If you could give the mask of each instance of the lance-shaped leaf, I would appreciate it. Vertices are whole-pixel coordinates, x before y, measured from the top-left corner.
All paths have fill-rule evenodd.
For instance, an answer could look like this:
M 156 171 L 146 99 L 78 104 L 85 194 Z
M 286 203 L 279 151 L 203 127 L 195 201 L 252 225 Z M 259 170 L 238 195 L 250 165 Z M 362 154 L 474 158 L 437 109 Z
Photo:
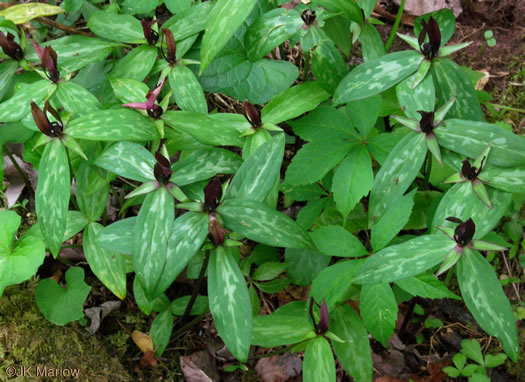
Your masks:
M 99 110 L 95 113 L 84 115 L 69 122 L 67 129 L 67 134 L 75 138 L 90 140 L 111 141 L 120 141 L 124 140 L 133 141 L 145 141 L 154 140 L 159 138 L 159 134 L 152 119 L 147 118 L 132 110 L 124 109 Z
M 385 248 L 369 257 L 359 268 L 355 273 L 351 283 L 358 284 L 371 284 L 383 282 L 391 282 L 419 274 L 441 262 L 447 254 L 456 244 L 453 240 L 442 234 L 420 236 L 403 243 Z
M 149 333 L 152 339 L 154 346 L 155 350 L 155 354 L 158 358 L 162 355 L 166 348 L 169 343 L 173 326 L 173 315 L 170 309 L 166 309 L 166 310 L 156 316 L 151 326 Z
M 120 176 L 142 182 L 145 182 L 156 179 L 153 173 L 153 168 L 156 162 L 154 156 L 142 145 L 135 143 L 125 141 L 116 143 L 106 149 L 95 161 L 96 165 Z
M 341 82 L 334 93 L 334 105 L 338 105 L 352 101 L 369 97 L 382 92 L 392 87 L 416 71 L 424 56 L 415 51 L 403 51 L 393 53 L 365 63 L 352 70 Z
M 183 159 L 176 162 L 172 165 L 173 174 L 170 181 L 180 186 L 186 185 L 211 178 L 218 174 L 231 174 L 236 173 L 239 168 L 242 164 L 242 159 L 236 154 L 227 150 L 215 148 L 209 149 L 202 149 L 194 151 Z
M 230 352 L 241 362 L 247 361 L 251 341 L 252 323 L 252 314 L 249 294 L 244 277 L 235 259 L 238 255 L 238 247 L 224 247 L 220 246 L 211 251 L 208 267 L 208 293 L 210 309 L 218 332 Z
M 449 119 L 444 122 L 443 126 L 436 129 L 435 132 L 442 146 L 468 157 L 473 158 L 477 157 L 479 153 L 486 149 L 487 145 L 491 143 L 491 155 L 488 156 L 487 163 L 503 167 L 521 167 L 525 165 L 525 137 L 516 135 L 500 127 L 490 124 L 482 122 L 467 121 L 456 119 Z
M 345 61 L 334 43 L 329 39 L 325 39 L 312 51 L 312 71 L 318 83 L 329 93 L 333 94 L 338 85 L 342 79 L 347 73 L 347 69 Z
M 431 228 L 431 233 L 437 232 L 437 226 L 448 227 L 455 227 L 457 224 L 446 220 L 447 217 L 456 217 L 464 221 L 470 218 L 476 223 L 476 232 L 474 238 L 482 238 L 496 226 L 507 209 L 512 199 L 512 195 L 489 187 L 487 192 L 494 208 L 490 208 L 482 202 L 474 192 L 470 183 L 458 183 L 448 190 L 438 206 L 434 215 Z
M 154 294 L 159 295 L 163 293 L 173 282 L 200 248 L 208 233 L 208 216 L 205 214 L 192 212 L 188 212 L 176 219 L 173 225 L 172 232 L 168 240 L 166 257 L 160 273 L 154 276 L 157 282 Z
M 279 314 L 275 314 L 254 317 L 253 322 L 253 328 L 251 341 L 253 345 L 269 348 L 297 343 L 316 336 L 315 330 L 312 324 L 305 315 L 298 316 L 284 313 Z
M 132 43 L 145 39 L 140 21 L 130 15 L 110 13 L 106 11 L 96 11 L 90 16 L 88 23 L 88 28 L 96 35 L 105 39 L 127 43 Z
M 298 226 L 291 218 L 267 206 L 261 202 L 250 200 L 231 199 L 224 202 L 217 210 L 223 218 L 226 227 L 238 233 L 251 239 L 270 246 L 296 248 L 312 248 L 313 244 L 305 231 Z
M 13 85 L 16 71 L 18 68 L 18 63 L 13 60 L 8 60 L 0 64 L 0 101 L 2 101 L 3 97 L 11 90 Z
M 30 113 L 30 102 L 33 101 L 38 105 L 43 106 L 43 101 L 47 94 L 51 92 L 57 86 L 51 83 L 47 80 L 42 80 L 31 84 L 24 85 L 10 98 L 4 102 L 0 103 L 0 121 L 4 122 L 9 122 L 20 121 Z
M 434 110 L 435 104 L 435 88 L 432 76 L 426 76 L 424 80 L 417 86 L 413 89 L 411 86 L 416 75 L 415 74 L 400 82 L 396 87 L 396 93 L 400 106 L 405 108 L 404 113 L 409 117 L 417 120 L 420 116 L 418 112 L 420 110 L 430 112 Z
M 234 177 L 227 191 L 226 199 L 247 199 L 259 201 L 263 201 L 266 197 L 274 185 L 280 174 L 280 170 L 284 152 L 284 134 L 279 134 L 258 148 L 242 165 Z
M 22 219 L 14 211 L 2 210 L 0 213 L 0 223 L 2 226 L 2 231 L 0 234 L 0 295 L 1 297 L 6 286 L 17 284 L 22 282 L 28 279 L 34 275 L 44 260 L 45 254 L 45 247 L 43 242 L 36 237 L 24 235 L 14 246 L 12 242 Z
M 144 83 L 135 79 L 125 78 L 118 78 L 110 77 L 109 81 L 115 95 L 121 102 L 126 103 L 138 102 L 143 100 L 147 98 L 147 94 L 149 90 L 148 86 Z
M 365 22 L 360 25 L 361 29 L 359 34 L 358 39 L 361 44 L 363 58 L 365 62 L 371 61 L 380 58 L 386 54 L 385 49 L 384 43 L 381 36 L 375 27 L 369 22 Z
M 289 10 L 282 8 L 277 8 L 263 14 L 252 23 L 247 30 L 244 36 L 244 44 L 248 58 L 252 61 L 255 61 L 262 58 L 273 49 L 281 44 L 297 33 L 303 22 L 298 12 L 294 10 Z
M 372 284 L 363 285 L 361 291 L 359 308 L 364 324 L 372 335 L 385 347 L 388 339 L 394 332 L 398 308 L 394 294 L 389 284 L 385 283 Z
M 52 16 L 64 12 L 64 10 L 58 6 L 38 3 L 28 3 L 26 4 L 22 4 L 11 6 L 1 11 L 0 15 L 16 24 L 22 24 L 26 22 L 35 18 L 46 16 Z
M 55 257 L 58 255 L 64 236 L 66 225 L 67 212 L 69 204 L 71 183 L 67 153 L 65 148 L 58 139 L 53 139 L 45 148 L 40 161 L 39 170 L 39 180 L 36 191 L 35 200 L 37 216 L 39 220 L 41 230 L 48 246 Z
M 110 250 L 127 255 L 132 255 L 133 251 L 134 231 L 136 223 L 137 217 L 132 217 L 117 221 L 103 228 L 102 232 L 99 232 L 96 238 L 96 244 L 108 250 Z
M 346 342 L 342 343 L 333 340 L 332 346 L 338 359 L 342 364 L 345 370 L 353 377 L 356 382 L 369 382 L 372 378 L 372 360 L 367 330 L 357 314 L 349 305 L 342 305 L 330 312 L 331 324 L 331 331 Z
M 492 187 L 505 191 L 513 193 L 525 193 L 525 168 L 521 167 L 511 168 L 501 168 L 489 165 L 485 167 L 479 177 L 486 185 Z
M 97 221 L 101 216 L 105 210 L 109 195 L 109 182 L 104 178 L 105 172 L 97 169 L 88 162 L 86 161 L 82 161 L 75 174 L 75 185 L 76 199 L 80 210 L 85 217 L 91 221 Z M 95 189 L 94 185 L 98 186 Z
M 166 260 L 167 240 L 171 234 L 174 218 L 174 199 L 163 186 L 157 190 L 147 195 L 145 200 L 139 212 L 138 218 L 136 222 L 134 234 L 134 241 L 133 262 L 136 275 L 142 285 L 147 297 L 151 299 L 155 298 L 156 287 Z
M 316 250 L 301 248 L 287 248 L 285 252 L 286 271 L 291 281 L 292 282 L 297 285 L 304 286 L 310 285 L 317 275 L 330 264 L 331 257 L 320 253 Z
M 79 115 L 88 114 L 97 111 L 101 106 L 97 98 L 83 87 L 71 81 L 67 81 L 59 84 L 58 89 L 56 94 L 59 101 L 61 103 L 65 110 Z
M 307 346 L 305 351 L 303 367 L 303 382 L 309 382 L 322 381 L 331 382 L 335 382 L 336 380 L 335 359 L 334 361 L 332 350 L 328 341 L 323 336 L 318 336 L 310 341 Z
M 173 67 L 169 74 L 169 84 L 174 93 L 175 100 L 177 105 L 181 110 L 208 114 L 208 108 L 203 89 L 195 75 L 187 66 L 178 64 Z
M 369 222 L 373 223 L 382 217 L 390 206 L 395 203 L 405 192 L 415 179 L 422 165 L 426 155 L 427 149 L 424 134 L 409 133 L 392 150 L 376 176 L 371 192 L 369 214 Z
M 143 81 L 151 71 L 157 59 L 157 48 L 147 45 L 141 45 L 134 49 L 133 49 L 123 57 L 116 62 L 115 65 L 109 75 L 114 78 L 120 78 L 133 79 L 139 81 Z
M 514 362 L 518 362 L 519 352 L 518 335 L 516 325 L 511 306 L 492 267 L 485 258 L 476 251 L 466 248 L 465 252 L 459 261 L 457 271 L 458 280 L 461 292 L 466 305 L 482 329 L 492 336 L 496 336 L 501 342 L 505 352 Z
M 163 27 L 171 30 L 176 41 L 182 40 L 198 33 L 205 29 L 210 12 L 216 4 L 213 3 L 206 2 L 202 3 L 196 3 L 184 11 L 177 13 L 163 24 Z M 175 0 L 176 3 L 180 3 L 180 1 Z
M 310 236 L 321 253 L 331 256 L 348 257 L 358 257 L 367 255 L 368 253 L 366 249 L 357 237 L 356 237 L 342 227 L 334 225 L 326 225 L 328 226 L 323 226 L 310 232 Z
M 203 38 L 201 49 L 201 61 L 200 72 L 201 74 L 215 57 L 228 42 L 249 15 L 257 2 L 254 0 L 219 0 L 210 13 Z
M 354 2 L 349 2 L 345 0 L 313 0 L 312 2 L 319 5 L 328 10 L 335 12 L 341 12 L 345 18 L 347 18 L 359 24 L 363 23 L 363 16 L 361 11 L 358 5 Z
M 419 296 L 425 298 L 439 299 L 448 298 L 459 300 L 462 299 L 453 293 L 435 276 L 428 274 L 424 274 L 397 281 L 396 284 L 400 288 L 414 296 Z
M 330 94 L 323 89 L 317 82 L 307 82 L 290 88 L 274 98 L 263 108 L 261 115 L 263 123 L 268 123 L 277 124 L 301 115 L 316 108 L 322 102 L 329 98 Z
M 125 298 L 126 294 L 126 270 L 123 255 L 108 250 L 99 245 L 96 240 L 97 236 L 103 230 L 103 226 L 94 222 L 89 224 L 84 232 L 83 241 L 83 247 L 86 259 L 91 269 L 98 279 L 121 300 Z

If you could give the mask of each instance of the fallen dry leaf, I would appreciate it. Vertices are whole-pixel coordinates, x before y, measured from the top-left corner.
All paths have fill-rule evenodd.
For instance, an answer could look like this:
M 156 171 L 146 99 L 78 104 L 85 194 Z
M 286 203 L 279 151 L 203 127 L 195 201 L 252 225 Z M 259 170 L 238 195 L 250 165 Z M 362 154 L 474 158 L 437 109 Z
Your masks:
M 281 356 L 277 355 L 270 357 L 260 359 L 257 363 L 255 368 L 259 376 L 263 382 L 283 382 L 289 380 L 290 378 L 298 376 L 301 372 L 302 364 L 302 360 L 297 356 L 290 353 L 287 353 Z
M 87 332 L 91 335 L 98 331 L 102 320 L 112 311 L 119 308 L 121 304 L 121 301 L 115 300 L 113 301 L 108 301 L 104 303 L 97 307 L 89 308 L 84 311 L 85 315 L 89 318 L 91 322 L 89 327 L 87 328 Z
M 153 352 L 154 348 L 153 343 L 151 337 L 144 333 L 137 330 L 134 330 L 132 334 L 132 338 L 135 343 L 143 353 L 152 352 Z
M 187 356 L 180 357 L 180 366 L 187 382 L 216 382 L 220 380 L 220 377 L 214 360 L 207 351 L 200 351 Z

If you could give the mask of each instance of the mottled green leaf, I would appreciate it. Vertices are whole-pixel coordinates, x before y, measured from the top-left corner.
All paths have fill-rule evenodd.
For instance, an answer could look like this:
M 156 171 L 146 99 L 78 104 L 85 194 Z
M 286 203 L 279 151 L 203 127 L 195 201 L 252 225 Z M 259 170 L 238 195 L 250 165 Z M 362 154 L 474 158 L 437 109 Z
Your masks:
M 133 283 L 133 295 L 137 304 L 139 308 L 144 314 L 149 315 L 153 312 L 162 312 L 170 308 L 170 302 L 166 295 L 164 294 L 161 295 L 152 300 L 148 299 L 142 286 L 140 282 L 136 276 Z
M 329 342 L 323 336 L 318 336 L 310 341 L 307 346 L 305 351 L 303 367 L 303 382 L 316 382 L 320 381 L 327 382 L 336 382 L 336 377 L 335 362 Z
M 235 260 L 237 247 L 224 247 L 220 246 L 211 252 L 208 268 L 208 292 L 210 308 L 218 333 L 230 352 L 241 362 L 246 362 L 250 347 L 252 327 L 252 316 L 250 299 L 245 280 Z
M 167 241 L 171 234 L 174 218 L 174 199 L 163 186 L 154 192 L 147 195 L 140 209 L 136 223 L 134 233 L 134 239 L 133 262 L 136 275 L 143 287 L 147 297 L 150 299 L 157 297 L 156 292 L 156 288 L 166 260 L 167 252 Z
M 123 140 L 136 141 L 145 141 L 158 139 L 159 135 L 152 119 L 144 117 L 138 112 L 124 108 L 117 109 L 103 110 L 95 113 L 84 115 L 71 121 L 67 127 L 67 134 L 75 138 L 90 140 L 111 141 L 119 141 Z
M 321 301 L 324 299 L 329 310 L 346 297 L 351 286 L 352 275 L 358 267 L 364 260 L 341 261 L 322 270 L 315 278 L 312 283 L 310 294 L 316 301 Z
M 223 218 L 226 227 L 242 235 L 266 245 L 281 247 L 298 248 L 311 248 L 312 244 L 310 239 L 304 230 L 299 227 L 292 219 L 282 213 L 275 210 L 258 201 L 250 200 L 231 199 L 224 202 L 217 210 Z
M 63 326 L 73 321 L 82 319 L 84 317 L 83 304 L 89 294 L 91 287 L 84 282 L 84 270 L 79 267 L 73 267 L 67 270 L 65 277 L 68 288 L 64 288 L 51 278 L 45 279 L 40 281 L 35 290 L 35 300 L 39 309 L 46 319 L 59 326 Z
M 116 79 L 120 77 L 130 79 L 134 79 L 138 81 L 143 81 L 148 75 L 152 69 L 157 59 L 157 48 L 147 45 L 142 45 L 132 50 L 119 60 L 116 63 L 113 69 L 109 74 Z
M 208 114 L 208 108 L 205 96 L 202 87 L 192 71 L 185 66 L 180 64 L 173 67 L 169 74 L 169 80 L 170 86 L 174 93 L 175 100 L 180 109 L 186 111 L 198 112 L 204 114 Z
M 359 306 L 361 315 L 365 325 L 372 335 L 386 348 L 388 338 L 393 334 L 397 317 L 397 313 L 398 309 L 394 294 L 389 284 L 385 283 L 372 284 L 363 285 L 360 296 L 360 302 Z
M 297 343 L 315 336 L 314 328 L 311 322 L 306 317 L 303 312 L 300 317 L 283 312 L 279 314 L 275 313 L 270 315 L 259 316 L 253 317 L 253 328 L 251 341 L 253 345 L 269 348 Z
M 362 266 L 356 271 L 352 282 L 356 284 L 369 284 L 390 282 L 410 277 L 419 274 L 441 262 L 456 243 L 443 234 L 420 236 L 400 244 L 388 247 L 374 254 L 366 260 Z
M 96 165 L 120 176 L 142 182 L 145 182 L 156 179 L 153 173 L 153 168 L 156 163 L 154 156 L 142 145 L 135 143 L 123 141 L 124 142 L 118 142 L 108 147 L 95 161 Z
M 323 226 L 311 232 L 310 235 L 314 243 L 321 253 L 331 256 L 348 257 L 358 257 L 367 255 L 368 252 L 359 239 L 340 226 L 329 225 L 327 226 Z
M 64 236 L 66 225 L 67 212 L 69 205 L 71 181 L 70 176 L 68 158 L 65 148 L 57 138 L 46 145 L 39 166 L 39 180 L 36 191 L 35 198 L 35 207 L 41 230 L 48 246 L 55 257 L 58 255 Z
M 108 181 L 100 176 L 98 171 L 92 167 L 90 163 L 84 160 L 80 165 L 75 175 L 75 186 L 76 198 L 79 208 L 84 216 L 91 221 L 97 221 L 105 210 L 109 195 L 110 186 Z M 94 184 L 101 185 L 94 190 L 90 190 L 90 185 Z
M 330 39 L 326 39 L 319 43 L 312 53 L 312 65 L 311 69 L 316 79 L 316 83 L 322 86 L 325 90 L 332 95 L 342 79 L 347 73 L 347 69 L 345 61 L 334 43 Z
M 96 111 L 101 107 L 100 103 L 94 95 L 81 86 L 71 81 L 67 81 L 59 84 L 56 94 L 59 101 L 61 103 L 65 110 L 79 115 L 88 114 Z
M 486 185 L 508 192 L 521 193 L 525 193 L 525 167 L 507 168 L 500 168 L 490 165 L 486 165 L 483 169 L 479 177 Z
M 30 114 L 30 101 L 34 102 L 43 109 L 44 99 L 50 90 L 56 86 L 46 79 L 29 84 L 21 84 L 19 89 L 15 91 L 13 96 L 0 104 L 0 120 L 4 123 L 17 121 L 21 120 Z
M 460 300 L 460 298 L 449 290 L 438 278 L 431 274 L 424 274 L 396 281 L 396 285 L 413 296 L 420 296 L 418 297 L 437 299 L 448 298 Z
M 88 21 L 88 27 L 97 36 L 110 40 L 128 43 L 132 43 L 137 41 L 144 40 L 144 35 L 140 21 L 130 15 L 112 13 L 100 10 L 93 13 Z
M 110 77 L 110 83 L 113 90 L 114 94 L 123 104 L 137 102 L 145 102 L 147 98 L 147 94 L 149 90 L 148 86 L 144 83 L 140 81 L 135 79 L 125 78 L 118 78 Z
M 203 30 L 206 26 L 210 12 L 215 4 L 210 2 L 206 2 L 202 3 L 194 3 L 193 6 L 175 15 L 166 21 L 162 26 L 171 30 L 176 41 L 182 40 L 198 33 Z M 181 0 L 173 0 L 178 3 L 181 3 Z
M 404 108 L 404 113 L 409 117 L 418 120 L 422 117 L 417 111 L 421 110 L 429 112 L 434 111 L 435 105 L 435 91 L 434 82 L 431 75 L 427 75 L 425 78 L 417 87 L 413 88 L 412 87 L 416 74 L 414 74 L 399 83 L 396 87 L 396 94 L 401 108 Z
M 1 102 L 5 94 L 9 92 L 12 87 L 15 76 L 15 73 L 18 68 L 18 63 L 14 60 L 8 60 L 0 64 L 0 100 Z
M 150 329 L 149 334 L 153 341 L 156 356 L 160 357 L 164 352 L 169 343 L 173 327 L 173 315 L 170 309 L 166 309 L 166 310 L 157 315 L 153 321 Z
M 483 330 L 492 336 L 496 336 L 501 342 L 503 348 L 506 353 L 514 362 L 518 362 L 519 352 L 518 335 L 516 325 L 511 306 L 492 267 L 488 261 L 476 251 L 466 249 L 459 261 L 457 270 L 458 280 L 461 292 L 466 305 Z
M 100 224 L 93 222 L 88 225 L 83 235 L 83 248 L 86 259 L 91 269 L 98 279 L 121 300 L 125 298 L 126 294 L 126 270 L 123 255 L 106 249 L 99 245 L 96 240 L 103 228 Z
M 342 0 L 312 0 L 312 2 L 316 4 L 321 6 L 326 9 L 335 12 L 341 12 L 347 18 L 359 24 L 361 24 L 363 20 L 363 16 L 361 11 L 359 7 L 356 2 L 352 1 Z
M 0 16 L 2 16 L 6 19 L 11 21 L 16 24 L 22 24 L 26 22 L 35 18 L 46 16 L 51 16 L 65 12 L 59 6 L 37 3 L 27 3 L 25 4 L 20 4 L 8 7 L 0 12 Z
M 343 79 L 337 88 L 334 95 L 334 105 L 339 105 L 351 101 L 369 97 L 382 92 L 390 88 L 416 71 L 424 56 L 415 51 L 401 51 L 386 55 L 358 66 L 347 75 Z
M 127 255 L 132 255 L 133 251 L 134 231 L 137 218 L 135 216 L 117 221 L 106 227 L 96 236 L 96 244 L 108 250 L 110 250 Z
M 368 22 L 361 24 L 361 30 L 358 38 L 361 45 L 362 52 L 364 61 L 367 62 L 383 57 L 386 53 L 385 49 L 384 44 L 380 35 L 376 28 Z

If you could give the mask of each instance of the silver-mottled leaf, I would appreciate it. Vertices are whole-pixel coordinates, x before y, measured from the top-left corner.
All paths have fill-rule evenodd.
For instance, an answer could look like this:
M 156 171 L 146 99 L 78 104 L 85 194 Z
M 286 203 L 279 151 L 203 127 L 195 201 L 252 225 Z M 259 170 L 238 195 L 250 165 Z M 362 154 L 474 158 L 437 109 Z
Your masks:
M 103 228 L 103 230 L 96 236 L 96 244 L 106 249 L 127 255 L 133 255 L 133 242 L 135 237 L 134 232 L 137 217 L 132 217 L 117 221 Z
M 34 102 L 43 109 L 44 98 L 56 85 L 47 80 L 43 80 L 28 84 L 20 84 L 20 88 L 16 90 L 13 96 L 0 104 L 0 119 L 3 123 L 10 122 L 19 121 L 31 114 L 30 113 L 30 101 Z
M 68 111 L 78 115 L 88 114 L 96 111 L 101 107 L 100 103 L 95 96 L 83 87 L 71 81 L 59 83 L 56 94 L 59 101 L 67 112 Z
M 389 284 L 385 282 L 386 283 L 368 284 L 362 286 L 361 290 L 359 307 L 362 318 L 365 325 L 369 331 L 382 345 L 386 347 L 388 338 L 393 334 L 397 317 L 398 308 L 394 294 Z
M 154 156 L 142 145 L 135 143 L 123 141 L 114 144 L 107 148 L 95 161 L 96 165 L 120 176 L 142 182 L 145 182 L 156 179 L 153 173 L 153 168 L 156 163 Z
M 303 382 L 316 382 L 320 381 L 327 382 L 335 382 L 336 380 L 335 359 L 334 361 L 332 350 L 328 341 L 322 336 L 318 336 L 311 340 L 308 344 L 305 351 L 303 366 Z

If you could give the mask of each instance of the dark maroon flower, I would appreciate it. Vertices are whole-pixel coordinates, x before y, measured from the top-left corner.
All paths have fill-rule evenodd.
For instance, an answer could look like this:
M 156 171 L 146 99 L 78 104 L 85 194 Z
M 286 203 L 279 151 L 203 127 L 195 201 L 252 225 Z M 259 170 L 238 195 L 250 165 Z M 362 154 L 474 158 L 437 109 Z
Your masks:
M 482 158 L 481 164 L 479 169 L 474 166 L 471 166 L 468 160 L 469 159 L 465 159 L 462 166 L 461 173 L 463 176 L 465 178 L 472 181 L 477 179 L 478 176 L 481 172 L 482 167 L 483 169 L 483 164 L 485 160 L 485 157 Z
M 445 220 L 452 222 L 460 224 L 455 228 L 454 235 L 454 239 L 459 246 L 462 247 L 467 246 L 472 240 L 475 233 L 475 224 L 471 218 L 464 222 L 460 219 L 455 217 L 449 217 Z
M 441 35 L 438 24 L 434 18 L 430 16 L 428 23 L 422 18 L 421 23 L 422 29 L 418 37 L 418 41 L 421 51 L 427 58 L 431 59 L 437 56 L 440 48 L 441 42 Z M 424 42 L 427 34 L 429 38 L 429 42 Z
M 418 111 L 418 112 L 422 117 L 419 123 L 421 131 L 427 134 L 432 133 L 435 126 L 434 125 L 434 112 Z
M 42 133 L 50 137 L 57 137 L 62 136 L 63 130 L 63 124 L 61 119 L 57 112 L 49 103 L 47 100 L 43 111 L 31 100 L 31 109 L 32 115 L 37 126 Z M 58 121 L 51 122 L 47 117 L 48 110 Z
M 0 30 L 0 45 L 5 54 L 14 60 L 19 61 L 23 59 L 23 52 L 19 44 L 14 41 L 14 35 L 10 33 L 7 34 L 7 36 L 2 32 Z
M 314 324 L 318 335 L 322 335 L 328 331 L 328 327 L 329 323 L 327 306 L 324 298 L 321 305 L 314 301 L 313 297 L 311 297 L 309 307 L 309 314 Z M 319 323 L 315 323 L 315 318 L 313 314 L 313 306 L 314 302 L 320 309 L 320 318 Z
M 205 208 L 209 211 L 214 211 L 217 207 L 220 200 L 222 196 L 222 190 L 221 183 L 216 179 L 211 179 L 207 185 L 204 190 L 205 200 L 204 204 Z
M 162 31 L 161 45 L 160 49 L 161 55 L 170 65 L 176 64 L 176 46 L 173 34 L 171 30 L 163 28 Z M 163 41 L 165 38 L 168 52 L 165 52 L 163 45 Z
M 155 104 L 155 102 L 161 90 L 166 78 L 163 78 L 159 86 L 153 91 L 149 90 L 146 96 L 148 101 L 144 103 L 130 103 L 122 105 L 124 107 L 129 107 L 135 109 L 139 109 L 146 110 L 149 116 L 156 119 L 160 117 L 163 113 L 162 109 L 159 105 Z
M 217 218 L 216 214 L 213 212 L 208 215 L 209 219 L 208 226 L 209 234 L 208 236 L 214 245 L 218 246 L 223 244 L 225 240 L 225 233 L 224 229 L 221 225 Z
M 59 79 L 60 74 L 57 68 L 57 55 L 50 45 L 44 48 L 38 44 L 33 40 L 32 43 L 34 47 L 36 53 L 40 59 L 42 67 L 46 75 L 51 81 L 56 83 Z
M 163 155 L 156 151 L 155 156 L 157 162 L 154 167 L 154 175 L 156 179 L 160 184 L 167 185 L 170 179 L 173 172 L 171 168 L 170 161 L 163 156 Z
M 301 17 L 303 21 L 304 21 L 305 25 L 309 26 L 314 24 L 316 19 L 316 14 L 314 10 L 306 9 L 302 12 Z
M 251 125 L 254 129 L 255 129 L 259 128 L 262 124 L 260 113 L 248 100 L 245 100 L 244 105 L 243 114 L 246 119 Z
M 149 45 L 153 46 L 157 43 L 158 39 L 158 33 L 152 29 L 152 26 L 158 21 L 156 20 L 149 21 L 143 20 L 141 20 L 141 24 L 142 26 L 145 39 L 147 40 Z

